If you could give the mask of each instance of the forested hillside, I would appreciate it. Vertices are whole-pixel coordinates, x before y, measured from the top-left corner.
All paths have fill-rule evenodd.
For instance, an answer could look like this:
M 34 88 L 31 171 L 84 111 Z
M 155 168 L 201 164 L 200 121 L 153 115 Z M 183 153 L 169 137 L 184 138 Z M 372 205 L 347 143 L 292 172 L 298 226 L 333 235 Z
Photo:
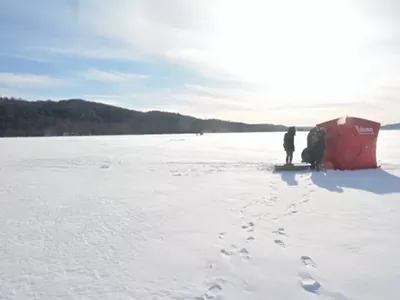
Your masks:
M 249 124 L 211 119 L 205 120 L 174 113 L 155 111 L 143 112 L 77 99 L 57 101 L 28 101 L 12 98 L 0 98 L 0 136 L 4 137 L 19 136 L 49 136 L 72 135 L 106 135 L 139 134 L 193 133 L 208 132 L 246 132 L 279 131 L 287 130 L 285 126 L 266 124 Z

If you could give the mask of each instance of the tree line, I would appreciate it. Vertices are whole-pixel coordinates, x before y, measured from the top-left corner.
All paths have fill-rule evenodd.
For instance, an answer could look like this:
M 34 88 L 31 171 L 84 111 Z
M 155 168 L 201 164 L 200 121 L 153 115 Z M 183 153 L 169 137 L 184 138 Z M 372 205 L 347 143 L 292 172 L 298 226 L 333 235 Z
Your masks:
M 211 119 L 200 119 L 175 113 L 157 111 L 143 112 L 127 109 L 105 104 L 76 99 L 56 101 L 28 101 L 14 98 L 0 97 L 0 137 L 35 136 L 89 135 L 113 135 L 136 134 L 166 134 L 189 133 L 218 132 L 257 132 L 286 131 L 286 126 L 268 124 L 249 124 Z

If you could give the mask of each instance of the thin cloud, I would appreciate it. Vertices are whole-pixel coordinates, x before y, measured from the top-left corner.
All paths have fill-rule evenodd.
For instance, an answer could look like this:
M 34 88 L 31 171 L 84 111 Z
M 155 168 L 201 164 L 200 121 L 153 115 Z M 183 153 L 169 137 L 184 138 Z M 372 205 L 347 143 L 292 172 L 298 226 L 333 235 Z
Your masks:
M 94 69 L 89 69 L 85 74 L 84 72 L 83 77 L 88 80 L 98 81 L 109 82 L 117 82 L 128 81 L 136 79 L 146 79 L 150 77 L 149 75 L 145 74 L 126 73 L 111 71 L 105 71 L 92 68 Z
M 20 88 L 29 87 L 49 87 L 66 83 L 63 79 L 56 78 L 44 75 L 29 74 L 25 74 L 11 73 L 4 72 L 0 74 L 0 85 L 11 87 L 16 87 Z
M 73 46 L 57 47 L 31 47 L 30 50 L 39 53 L 46 53 L 52 55 L 60 55 L 74 57 L 85 58 L 93 60 L 102 60 L 125 61 L 144 61 L 147 59 L 129 47 L 125 45 L 116 46 L 108 45 L 99 45 L 94 40 L 93 42 L 85 44 Z
M 191 93 L 215 98 L 228 99 L 232 100 L 241 98 L 246 99 L 253 98 L 256 94 L 243 89 L 231 88 L 221 88 L 209 87 L 200 85 L 192 84 L 184 84 L 185 89 Z

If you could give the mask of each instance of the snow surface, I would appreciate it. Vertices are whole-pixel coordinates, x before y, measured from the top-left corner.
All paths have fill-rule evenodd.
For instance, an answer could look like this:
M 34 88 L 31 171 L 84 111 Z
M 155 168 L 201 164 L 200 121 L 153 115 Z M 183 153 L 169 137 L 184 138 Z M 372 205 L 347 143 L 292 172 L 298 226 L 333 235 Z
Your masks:
M 378 157 L 383 163 L 382 169 L 350 172 L 332 171 L 318 173 L 310 171 L 278 173 L 271 172 L 271 163 L 283 161 L 282 133 L 139 136 L 95 137 L 22 138 L 0 139 L 0 299 L 294 299 L 331 299 L 336 300 L 359 299 L 400 299 L 397 285 L 400 281 L 400 152 L 400 131 L 381 131 L 378 145 Z M 299 158 L 306 141 L 306 133 L 297 133 L 295 160 Z

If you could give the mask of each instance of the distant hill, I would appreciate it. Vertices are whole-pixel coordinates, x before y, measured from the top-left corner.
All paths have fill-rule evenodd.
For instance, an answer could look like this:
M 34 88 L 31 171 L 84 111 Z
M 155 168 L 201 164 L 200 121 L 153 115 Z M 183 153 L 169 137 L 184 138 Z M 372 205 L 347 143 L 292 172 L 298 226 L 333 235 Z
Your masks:
M 142 112 L 99 103 L 76 99 L 56 101 L 29 101 L 13 98 L 0 98 L 0 137 L 29 136 L 51 136 L 74 135 L 112 135 L 135 134 L 163 134 L 186 133 L 217 132 L 259 132 L 286 131 L 287 127 L 282 125 L 264 124 L 250 124 L 212 119 L 200 119 L 175 113 L 156 111 Z
M 390 124 L 382 126 L 381 128 L 385 130 L 400 130 L 400 123 L 396 123 L 394 124 Z

